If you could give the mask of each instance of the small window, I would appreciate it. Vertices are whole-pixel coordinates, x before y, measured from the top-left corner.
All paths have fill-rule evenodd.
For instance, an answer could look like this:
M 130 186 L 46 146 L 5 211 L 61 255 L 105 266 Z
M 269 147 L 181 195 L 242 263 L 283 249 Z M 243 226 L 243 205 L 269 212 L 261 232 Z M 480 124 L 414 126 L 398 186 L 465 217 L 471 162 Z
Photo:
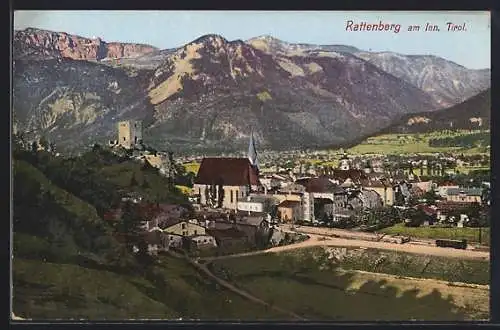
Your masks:
M 183 231 L 183 236 L 187 236 L 187 231 Z
M 186 229 L 186 224 L 184 223 L 181 225 L 182 229 Z
M 197 230 L 194 230 L 194 235 L 197 235 Z
M 123 141 L 126 141 L 126 137 L 123 137 Z

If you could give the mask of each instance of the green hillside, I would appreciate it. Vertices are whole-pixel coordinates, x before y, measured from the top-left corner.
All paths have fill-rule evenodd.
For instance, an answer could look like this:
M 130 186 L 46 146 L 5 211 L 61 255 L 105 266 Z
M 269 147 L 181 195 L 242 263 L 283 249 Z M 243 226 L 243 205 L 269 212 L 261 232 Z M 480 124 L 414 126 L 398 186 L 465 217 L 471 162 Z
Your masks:
M 14 291 L 13 308 L 15 314 L 24 318 L 41 319 L 80 319 L 103 320 L 156 319 L 182 319 L 226 320 L 285 319 L 286 315 L 279 315 L 217 286 L 203 277 L 185 261 L 169 257 L 162 257 L 157 265 L 147 268 L 141 273 L 123 274 L 105 270 L 79 266 L 74 264 L 55 263 L 43 262 L 39 260 L 14 259 L 13 264 Z
M 449 152 L 461 154 L 486 154 L 490 152 L 489 147 L 490 131 L 471 131 L 457 130 L 455 131 L 436 131 L 424 133 L 398 133 L 384 134 L 371 137 L 363 141 L 347 150 L 350 154 L 405 154 L 416 153 L 420 154 L 431 153 L 440 153 Z
M 13 198 L 14 204 L 13 220 L 14 224 L 14 255 L 17 256 L 30 258 L 34 257 L 57 261 L 64 261 L 73 260 L 80 255 L 101 262 L 110 262 L 115 252 L 120 251 L 120 244 L 111 236 L 112 230 L 99 216 L 95 207 L 63 189 L 55 185 L 39 170 L 25 161 L 14 160 L 14 194 Z
M 489 129 L 490 125 L 491 111 L 491 88 L 480 93 L 461 103 L 448 108 L 436 111 L 426 112 L 406 115 L 396 121 L 381 133 L 425 133 L 434 131 L 447 130 L 451 129 L 456 130 L 466 130 Z M 476 120 L 479 118 L 481 119 L 481 124 Z
M 145 195 L 147 199 L 169 203 L 184 202 L 186 197 L 153 169 L 135 162 L 117 157 L 104 150 L 96 149 L 77 158 L 58 158 L 48 153 L 25 151 L 15 147 L 14 159 L 13 307 L 14 314 L 23 318 L 44 319 L 112 319 L 149 318 L 228 319 L 285 318 L 215 285 L 185 261 L 166 256 L 157 259 L 143 258 L 129 252 L 125 245 L 116 240 L 113 233 L 117 230 L 103 220 L 102 215 L 108 208 L 114 206 L 118 197 L 118 191 L 134 191 Z

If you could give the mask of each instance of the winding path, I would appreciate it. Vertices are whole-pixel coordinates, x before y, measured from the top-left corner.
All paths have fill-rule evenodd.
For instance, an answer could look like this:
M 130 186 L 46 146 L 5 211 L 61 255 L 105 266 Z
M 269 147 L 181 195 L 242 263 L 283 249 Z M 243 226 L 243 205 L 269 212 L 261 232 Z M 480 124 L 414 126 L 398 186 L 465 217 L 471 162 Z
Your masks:
M 205 264 L 201 264 L 194 260 L 188 257 L 174 252 L 170 252 L 170 254 L 178 258 L 183 258 L 186 260 L 197 269 L 205 274 L 214 281 L 218 284 L 233 292 L 253 302 L 264 306 L 272 309 L 283 314 L 288 315 L 295 319 L 302 320 L 306 320 L 306 319 L 290 311 L 285 310 L 277 306 L 272 305 L 261 299 L 245 291 L 238 288 L 229 282 L 222 279 L 213 274 L 208 268 Z

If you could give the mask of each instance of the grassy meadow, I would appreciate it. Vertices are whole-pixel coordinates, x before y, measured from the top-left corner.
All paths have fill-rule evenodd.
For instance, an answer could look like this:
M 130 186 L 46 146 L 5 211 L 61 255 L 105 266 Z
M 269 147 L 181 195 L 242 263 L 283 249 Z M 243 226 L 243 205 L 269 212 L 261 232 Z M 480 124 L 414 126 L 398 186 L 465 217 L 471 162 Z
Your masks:
M 198 171 L 200 166 L 200 163 L 194 162 L 190 162 L 192 163 L 187 163 L 183 164 L 184 167 L 187 173 L 191 172 L 195 174 L 197 174 Z
M 442 228 L 426 226 L 416 227 L 407 227 L 400 223 L 396 224 L 396 225 L 379 230 L 379 232 L 392 235 L 403 235 L 417 238 L 440 239 L 454 239 L 458 240 L 465 239 L 469 242 L 479 243 L 479 228 L 472 228 L 468 227 L 460 228 L 455 227 L 451 228 Z M 490 228 L 481 228 L 481 243 L 487 245 L 490 243 Z
M 440 131 L 436 132 L 417 134 L 385 134 L 369 138 L 346 151 L 351 154 L 384 154 L 429 153 L 452 152 L 468 154 L 466 153 L 489 153 L 488 147 L 472 147 L 468 148 L 458 147 L 433 147 L 429 146 L 429 140 L 439 138 L 462 136 L 472 134 L 468 132 L 445 132 Z

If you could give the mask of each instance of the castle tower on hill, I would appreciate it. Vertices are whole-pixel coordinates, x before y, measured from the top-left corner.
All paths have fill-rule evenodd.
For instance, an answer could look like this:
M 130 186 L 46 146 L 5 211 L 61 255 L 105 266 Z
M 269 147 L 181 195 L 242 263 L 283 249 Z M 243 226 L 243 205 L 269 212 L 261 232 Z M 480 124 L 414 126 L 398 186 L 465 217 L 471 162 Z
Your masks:
M 133 148 L 137 146 L 141 143 L 143 138 L 142 129 L 142 121 L 135 121 L 131 120 L 129 121 L 122 121 L 118 123 L 118 144 L 124 148 L 129 149 Z

